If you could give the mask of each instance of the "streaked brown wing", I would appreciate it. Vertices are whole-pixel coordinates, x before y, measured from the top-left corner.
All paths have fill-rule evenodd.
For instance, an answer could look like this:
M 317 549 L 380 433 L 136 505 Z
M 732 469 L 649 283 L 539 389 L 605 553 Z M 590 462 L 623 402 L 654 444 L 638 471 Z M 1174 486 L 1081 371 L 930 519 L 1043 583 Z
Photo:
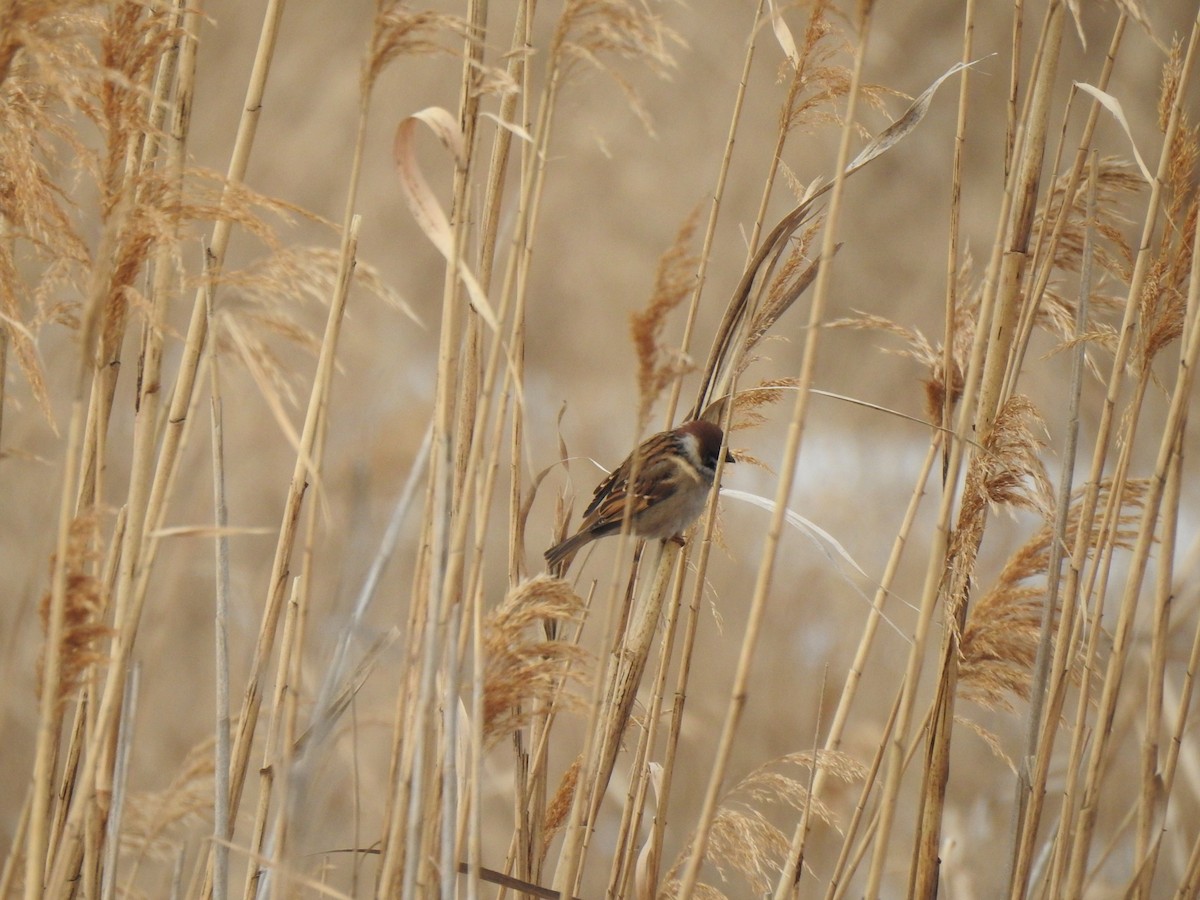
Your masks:
M 672 457 L 660 458 L 644 463 L 638 474 L 631 515 L 636 516 L 647 507 L 659 502 L 674 490 L 679 478 L 678 466 Z M 627 464 L 623 464 L 602 484 L 585 515 L 585 520 L 592 529 L 611 524 L 619 525 L 625 514 L 627 487 Z
M 596 488 L 592 499 L 584 513 L 584 521 L 588 520 L 610 497 L 623 495 L 634 455 L 640 454 L 644 468 L 648 461 L 661 457 L 668 444 L 674 444 L 674 439 L 671 432 L 661 432 L 648 438 Z M 638 480 L 643 480 L 640 475 Z
M 588 521 L 599 507 L 614 493 L 623 494 L 625 481 L 626 481 L 631 460 L 627 459 L 624 463 L 608 475 L 596 488 L 591 501 L 583 513 L 583 521 Z

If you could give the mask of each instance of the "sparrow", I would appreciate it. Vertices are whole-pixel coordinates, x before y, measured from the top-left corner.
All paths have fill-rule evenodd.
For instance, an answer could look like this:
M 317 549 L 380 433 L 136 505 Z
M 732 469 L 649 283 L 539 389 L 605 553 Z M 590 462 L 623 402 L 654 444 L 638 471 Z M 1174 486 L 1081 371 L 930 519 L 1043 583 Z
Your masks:
M 574 554 L 588 542 L 620 532 L 628 505 L 632 503 L 631 532 L 639 537 L 682 540 L 682 533 L 704 510 L 714 479 L 723 437 L 722 429 L 711 422 L 696 420 L 648 438 L 597 487 L 576 534 L 547 550 L 544 555 L 550 566 L 566 568 Z M 640 459 L 635 484 L 631 487 L 629 478 L 635 459 Z M 727 450 L 725 460 L 731 464 L 736 460 Z

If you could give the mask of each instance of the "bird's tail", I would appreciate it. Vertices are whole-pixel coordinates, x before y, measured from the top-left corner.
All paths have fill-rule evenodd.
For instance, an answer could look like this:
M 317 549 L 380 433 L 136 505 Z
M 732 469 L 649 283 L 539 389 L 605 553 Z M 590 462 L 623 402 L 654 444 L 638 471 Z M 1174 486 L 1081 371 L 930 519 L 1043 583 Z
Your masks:
M 547 550 L 544 556 L 552 572 L 560 575 L 568 569 L 576 553 L 595 536 L 587 530 L 579 532 Z

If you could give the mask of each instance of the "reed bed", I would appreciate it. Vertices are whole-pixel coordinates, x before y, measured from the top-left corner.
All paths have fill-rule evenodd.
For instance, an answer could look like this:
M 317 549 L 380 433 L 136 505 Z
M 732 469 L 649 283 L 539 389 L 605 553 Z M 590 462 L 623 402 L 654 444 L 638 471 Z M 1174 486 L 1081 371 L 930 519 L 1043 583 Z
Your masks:
M 1188 414 L 1199 351 L 1197 13 L 1136 3 L 935 4 L 569 1 L 212 5 L 152 0 L 14 0 L 0 5 L 0 485 L 4 568 L 0 897 L 827 897 L 1191 898 L 1200 892 L 1200 813 L 1193 692 L 1200 636 Z M 541 553 L 573 531 L 595 483 L 643 437 L 697 417 L 721 424 L 733 458 L 685 544 L 612 536 L 550 573 Z

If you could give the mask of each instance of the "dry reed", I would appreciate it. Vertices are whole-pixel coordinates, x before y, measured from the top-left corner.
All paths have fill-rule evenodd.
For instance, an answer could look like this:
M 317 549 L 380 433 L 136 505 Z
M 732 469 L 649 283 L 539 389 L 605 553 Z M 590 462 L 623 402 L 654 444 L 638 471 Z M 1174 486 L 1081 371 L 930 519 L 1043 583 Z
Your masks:
M 912 26 L 874 2 L 683 8 L 637 0 L 375 3 L 349 49 L 330 40 L 320 61 L 349 76 L 320 84 L 349 112 L 325 174 L 342 198 L 333 214 L 264 187 L 293 164 L 275 130 L 294 41 L 282 1 L 266 3 L 236 114 L 207 134 L 192 122 L 217 80 L 204 9 L 166 0 L 9 0 L 0 6 L 0 495 L 5 513 L 5 740 L 0 897 L 479 897 L 483 892 L 544 897 L 1193 896 L 1200 877 L 1192 694 L 1200 651 L 1188 418 L 1200 348 L 1195 64 L 1200 27 L 1128 0 L 1084 12 L 1076 3 L 911 5 L 912 14 L 947 20 L 930 30 L 929 87 L 905 108 Z M 743 465 L 716 478 L 759 479 L 761 519 L 715 492 L 684 547 L 618 538 L 592 548 L 567 581 L 539 572 L 542 550 L 568 530 L 573 496 L 601 477 L 571 455 L 620 458 L 660 417 L 719 421 Z M 685 125 L 662 111 L 691 101 L 728 120 L 679 160 L 625 135 L 599 175 L 580 134 L 614 138 L 632 122 L 664 142 Z M 797 509 L 845 539 L 811 564 L 790 549 Z M 643 298 L 600 296 L 576 259 L 642 276 Z M 619 244 L 591 249 L 585 208 L 598 211 Z M 608 172 L 654 173 L 651 181 L 603 198 Z M 383 506 L 392 511 L 365 577 L 357 572 Z M 900 208 L 908 180 L 942 192 L 916 209 Z M 702 83 L 695 61 L 713 56 L 724 80 Z M 899 352 L 874 354 L 869 332 L 900 340 Z M 199 164 L 228 144 L 223 175 Z M 851 579 L 831 571 L 855 553 Z M 303 109 L 330 111 L 311 90 Z

